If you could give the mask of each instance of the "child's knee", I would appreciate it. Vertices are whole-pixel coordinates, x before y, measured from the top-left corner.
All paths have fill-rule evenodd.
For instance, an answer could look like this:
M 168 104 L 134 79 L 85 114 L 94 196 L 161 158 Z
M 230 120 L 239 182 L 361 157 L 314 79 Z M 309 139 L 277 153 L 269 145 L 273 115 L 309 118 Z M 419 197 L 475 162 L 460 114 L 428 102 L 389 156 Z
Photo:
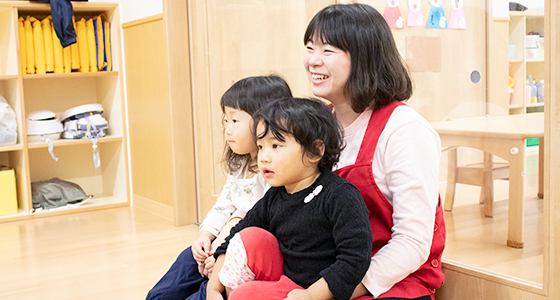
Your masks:
M 266 230 L 258 227 L 249 227 L 240 231 L 239 234 L 241 238 L 246 249 L 252 250 L 253 249 L 257 249 L 278 248 L 278 242 L 275 236 Z
M 283 271 L 283 258 L 279 248 L 277 239 L 273 234 L 261 228 L 255 227 L 248 227 L 239 232 L 242 241 L 247 255 L 247 266 L 254 272 L 257 280 L 278 280 Z

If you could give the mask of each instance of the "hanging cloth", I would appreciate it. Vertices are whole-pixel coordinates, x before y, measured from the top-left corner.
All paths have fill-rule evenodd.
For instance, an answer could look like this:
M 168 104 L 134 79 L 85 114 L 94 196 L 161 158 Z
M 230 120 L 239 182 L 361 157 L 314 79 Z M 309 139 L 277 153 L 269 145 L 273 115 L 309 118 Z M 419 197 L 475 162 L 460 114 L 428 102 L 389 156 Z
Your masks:
M 94 26 L 93 21 L 92 19 L 88 19 L 85 24 L 86 26 L 86 33 L 88 44 L 88 51 L 89 57 L 88 55 L 89 62 L 90 72 L 96 72 L 98 71 L 97 66 L 97 56 L 96 45 L 95 30 Z
M 71 50 L 71 69 L 74 70 L 79 70 L 81 65 L 80 62 L 80 52 L 78 44 L 78 41 L 70 46 Z M 77 28 L 75 20 L 73 15 L 72 20 L 73 24 L 75 28 Z
M 82 18 L 76 22 L 77 34 L 77 41 L 79 51 L 80 63 L 80 72 L 90 72 L 89 61 L 89 50 L 87 33 L 86 24 L 86 19 Z
M 18 23 L 19 40 L 20 44 L 20 52 L 21 64 L 22 74 L 26 74 L 27 72 L 27 52 L 26 39 L 24 25 L 24 18 L 19 16 Z
M 54 72 L 54 53 L 51 22 L 51 15 L 41 21 L 43 33 L 44 40 L 45 54 L 46 72 Z
M 101 19 L 105 17 L 101 15 L 94 18 L 93 19 L 94 30 L 95 36 L 96 54 L 96 61 L 98 70 L 102 71 L 106 69 L 107 64 L 105 60 L 105 44 L 103 26 L 103 20 Z
M 64 48 L 72 44 L 76 43 L 76 34 L 74 25 L 72 22 L 72 18 L 74 14 L 72 5 L 70 0 L 30 0 L 30 2 L 49 3 L 51 7 L 52 21 L 56 34 Z
M 110 31 L 110 25 L 108 21 L 104 21 L 106 22 L 103 22 L 103 30 L 105 42 L 105 48 L 104 63 L 105 67 L 104 68 L 105 71 L 112 71 L 112 59 L 111 52 Z
M 33 35 L 33 31 L 31 23 L 31 19 L 30 16 L 27 16 L 24 22 L 24 26 L 26 43 L 27 65 L 27 74 L 35 74 L 35 55 Z
M 54 73 L 64 73 L 64 51 L 60 42 L 54 30 L 54 27 L 51 27 L 51 33 L 53 46 L 54 62 Z
M 46 72 L 45 48 L 44 37 L 41 22 L 32 16 L 30 19 L 33 29 L 32 28 L 35 53 L 35 65 L 37 74 L 45 74 Z

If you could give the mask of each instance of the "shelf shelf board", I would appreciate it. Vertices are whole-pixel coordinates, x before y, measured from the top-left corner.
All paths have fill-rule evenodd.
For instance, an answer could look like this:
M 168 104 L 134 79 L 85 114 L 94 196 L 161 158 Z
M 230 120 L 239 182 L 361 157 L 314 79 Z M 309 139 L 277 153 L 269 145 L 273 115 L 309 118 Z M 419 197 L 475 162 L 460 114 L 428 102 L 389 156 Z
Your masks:
M 538 11 L 509 11 L 509 16 L 518 16 L 535 17 L 544 17 L 544 12 Z
M 17 79 L 18 77 L 18 75 L 0 75 L 0 80 L 10 80 Z
M 22 218 L 29 217 L 29 215 L 27 211 L 23 210 L 18 208 L 18 212 L 17 214 L 7 215 L 0 216 L 0 223 L 5 222 L 13 221 L 22 220 Z
M 50 216 L 57 215 L 90 211 L 94 210 L 126 206 L 128 205 L 127 199 L 118 197 L 103 195 L 94 195 L 89 201 L 80 206 L 76 207 L 60 208 L 56 209 L 36 211 L 32 215 L 29 211 L 29 216 L 39 217 L 44 216 Z
M 19 144 L 15 144 L 15 145 L 4 146 L 0 146 L 0 152 L 5 152 L 21 150 L 23 149 L 23 145 Z
M 516 59 L 512 60 L 509 60 L 510 63 L 521 63 L 524 61 L 521 59 L 522 60 Z
M 58 73 L 36 74 L 28 74 L 23 76 L 23 79 L 27 80 L 28 79 L 51 79 L 72 78 L 95 77 L 114 76 L 118 75 L 118 71 L 102 71 L 98 72 L 82 72 L 62 73 Z
M 71 146 L 83 144 L 91 144 L 91 141 L 88 139 L 62 139 L 58 140 L 53 140 L 53 146 L 58 147 L 67 146 Z M 116 142 L 121 142 L 123 137 L 113 136 L 106 136 L 106 137 L 98 139 L 98 144 Z M 31 149 L 47 148 L 48 147 L 47 143 L 43 142 L 28 143 L 28 148 Z
M 538 62 L 544 62 L 544 59 L 527 59 L 526 61 L 527 63 Z
M 531 103 L 526 105 L 526 107 L 539 107 L 544 106 L 544 103 L 542 102 L 540 103 Z
M 523 105 L 521 104 L 510 104 L 509 107 L 509 109 L 516 109 L 523 108 Z

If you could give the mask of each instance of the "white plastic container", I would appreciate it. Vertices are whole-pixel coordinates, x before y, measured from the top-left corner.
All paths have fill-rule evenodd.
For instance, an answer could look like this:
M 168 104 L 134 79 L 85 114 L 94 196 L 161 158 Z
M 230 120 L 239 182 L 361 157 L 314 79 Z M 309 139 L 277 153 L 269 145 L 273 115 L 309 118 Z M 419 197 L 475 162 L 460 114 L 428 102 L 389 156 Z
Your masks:
M 56 117 L 55 113 L 51 111 L 45 110 L 40 110 L 28 114 L 27 121 L 27 128 L 28 142 L 42 142 L 42 135 L 51 140 L 56 140 L 60 138 L 60 135 L 63 131 L 63 126 Z
M 527 35 L 526 34 L 525 39 L 526 59 L 531 60 L 535 60 L 537 59 L 537 55 L 539 48 L 539 35 Z

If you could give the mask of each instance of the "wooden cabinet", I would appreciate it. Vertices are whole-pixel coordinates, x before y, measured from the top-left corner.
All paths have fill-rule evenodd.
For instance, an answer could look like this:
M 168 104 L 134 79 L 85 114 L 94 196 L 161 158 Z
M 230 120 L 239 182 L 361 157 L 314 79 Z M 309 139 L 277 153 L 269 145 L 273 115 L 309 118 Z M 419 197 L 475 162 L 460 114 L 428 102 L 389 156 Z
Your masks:
M 83 211 L 129 205 L 128 162 L 126 147 L 126 129 L 121 68 L 120 26 L 118 5 L 113 3 L 73 3 L 74 12 L 76 19 L 104 15 L 110 24 L 112 63 L 112 71 L 59 73 L 33 74 L 28 75 L 22 72 L 21 63 L 18 24 L 18 17 L 33 16 L 41 20 L 50 14 L 50 5 L 16 1 L 1 1 L 0 6 L 0 94 L 5 98 L 16 113 L 18 130 L 18 139 L 15 145 L 0 147 L 0 164 L 9 166 L 15 170 L 16 175 L 18 214 L 0 217 L 0 222 L 25 219 L 34 217 Z M 99 139 L 97 144 L 101 162 L 99 168 L 94 168 L 92 142 L 88 140 L 62 139 L 53 141 L 54 153 L 60 159 L 56 161 L 51 158 L 45 142 L 28 142 L 26 130 L 26 117 L 28 113 L 38 110 L 49 110 L 59 114 L 68 109 L 85 104 L 101 104 L 104 110 L 103 116 L 108 122 L 107 136 Z M 94 196 L 89 202 L 77 208 L 39 212 L 32 215 L 31 182 L 49 179 L 55 177 L 79 184 L 86 193 Z
M 527 79 L 530 78 L 538 82 L 544 78 L 544 38 L 533 35 L 529 42 L 526 37 L 530 33 L 538 33 L 542 36 L 544 33 L 544 13 L 540 12 L 522 12 L 510 11 L 509 34 L 509 74 L 515 83 L 510 99 L 509 110 L 511 114 L 515 114 L 539 111 L 543 111 L 544 103 L 527 101 L 526 96 L 526 91 Z

